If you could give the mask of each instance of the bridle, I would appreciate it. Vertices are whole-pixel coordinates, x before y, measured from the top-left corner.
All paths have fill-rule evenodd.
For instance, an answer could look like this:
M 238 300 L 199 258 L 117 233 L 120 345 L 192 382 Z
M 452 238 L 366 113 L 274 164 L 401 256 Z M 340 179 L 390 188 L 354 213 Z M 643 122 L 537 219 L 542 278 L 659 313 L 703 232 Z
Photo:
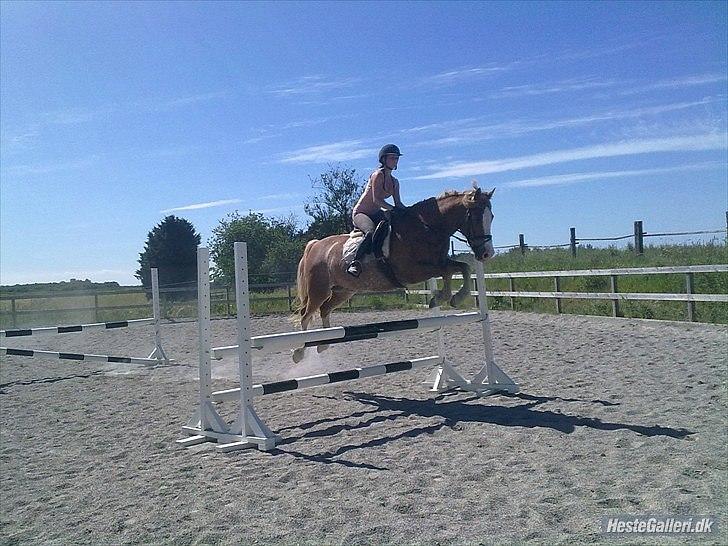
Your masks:
M 466 211 L 464 227 L 459 230 L 466 238 L 466 241 L 454 235 L 453 237 L 468 244 L 474 250 L 477 248 L 481 247 L 492 241 L 492 235 L 486 234 L 475 236 L 474 237 L 472 225 L 474 220 L 482 224 L 482 218 L 487 208 L 488 212 L 492 209 L 487 205 L 483 207 L 477 207 L 467 208 Z

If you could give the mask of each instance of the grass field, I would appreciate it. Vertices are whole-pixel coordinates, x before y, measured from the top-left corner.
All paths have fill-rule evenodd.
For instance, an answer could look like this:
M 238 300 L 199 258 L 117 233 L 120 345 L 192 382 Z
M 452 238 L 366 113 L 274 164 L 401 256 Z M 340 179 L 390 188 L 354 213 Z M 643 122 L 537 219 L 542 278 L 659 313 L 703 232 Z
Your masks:
M 47 297 L 39 297 L 30 289 L 26 295 L 14 287 L 11 298 L 4 292 L 0 301 L 0 329 L 98 322 L 148 317 L 152 315 L 151 306 L 141 288 L 109 293 L 108 286 L 99 291 L 57 291 Z M 728 264 L 726 246 L 719 241 L 713 243 L 646 247 L 644 255 L 637 257 L 631 249 L 580 247 L 577 257 L 572 257 L 567 249 L 530 250 L 521 256 L 519 249 L 494 257 L 487 265 L 487 272 L 537 271 L 717 264 Z M 685 274 L 639 275 L 618 277 L 618 292 L 685 293 Z M 673 320 L 686 320 L 687 304 L 683 302 L 630 301 L 620 303 L 621 316 Z M 406 302 L 403 292 L 398 293 L 355 296 L 342 310 L 413 308 L 425 302 L 422 296 L 410 296 Z M 286 288 L 251 292 L 251 305 L 253 314 L 289 313 L 289 293 Z M 163 316 L 172 320 L 190 319 L 196 316 L 196 293 L 192 290 L 187 293 L 174 292 L 174 299 L 161 295 Z M 549 313 L 556 313 L 556 301 L 549 299 L 490 297 L 489 308 Z M 565 313 L 609 316 L 613 313 L 611 301 L 563 299 L 561 311 Z M 561 290 L 577 292 L 610 292 L 609 277 L 567 278 L 561 279 Z M 694 293 L 728 294 L 728 274 L 722 273 L 694 274 Z M 721 303 L 699 303 L 695 303 L 695 321 L 728 324 L 728 305 Z M 215 317 L 234 316 L 234 289 L 217 288 L 212 291 L 212 312 Z M 554 278 L 516 279 L 515 289 L 527 291 L 554 291 Z M 509 290 L 507 279 L 492 279 L 487 282 L 489 290 Z M 11 321 L 15 305 L 15 324 Z M 295 299 L 295 286 L 290 293 Z

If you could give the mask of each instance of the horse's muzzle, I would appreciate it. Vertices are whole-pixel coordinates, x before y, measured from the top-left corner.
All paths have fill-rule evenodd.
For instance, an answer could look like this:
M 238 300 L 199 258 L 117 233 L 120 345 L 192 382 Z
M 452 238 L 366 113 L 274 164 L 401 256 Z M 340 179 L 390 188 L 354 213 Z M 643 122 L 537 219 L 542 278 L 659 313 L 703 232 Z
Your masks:
M 473 252 L 477 260 L 482 262 L 492 257 L 494 253 L 492 249 L 487 245 L 484 245 L 473 248 Z

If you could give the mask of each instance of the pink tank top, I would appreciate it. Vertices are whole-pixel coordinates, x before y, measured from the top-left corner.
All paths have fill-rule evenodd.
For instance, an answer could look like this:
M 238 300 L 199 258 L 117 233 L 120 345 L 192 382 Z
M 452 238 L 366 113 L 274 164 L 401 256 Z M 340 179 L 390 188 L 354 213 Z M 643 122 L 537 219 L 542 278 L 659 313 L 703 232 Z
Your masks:
M 391 197 L 394 192 L 394 186 L 397 182 L 395 178 L 391 177 L 392 181 L 391 188 L 386 182 L 386 174 L 384 178 L 384 183 L 377 183 L 375 188 L 375 183 L 378 173 L 383 172 L 383 169 L 376 169 L 370 176 L 363 193 L 353 208 L 353 215 L 361 213 L 371 216 L 377 213 L 381 210 L 379 206 L 375 204 L 374 198 L 375 194 L 381 200 Z

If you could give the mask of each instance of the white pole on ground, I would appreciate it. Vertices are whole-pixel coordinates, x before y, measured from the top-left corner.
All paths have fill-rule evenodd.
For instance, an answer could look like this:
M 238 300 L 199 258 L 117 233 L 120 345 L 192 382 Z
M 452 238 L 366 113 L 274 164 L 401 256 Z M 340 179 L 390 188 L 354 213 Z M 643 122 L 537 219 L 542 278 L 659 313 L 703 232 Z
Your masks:
M 200 430 L 212 430 L 211 416 L 207 409 L 212 405 L 211 350 L 211 323 L 210 300 L 209 257 L 209 250 L 205 247 L 199 247 L 197 251 L 198 283 L 198 326 L 199 348 L 199 404 Z
M 236 283 L 237 327 L 238 357 L 240 384 L 240 411 L 241 435 L 246 436 L 252 436 L 252 430 L 248 423 L 248 411 L 252 403 L 252 376 L 250 318 L 250 311 L 247 260 L 247 243 L 234 242 L 235 273 Z
M 161 345 L 161 316 L 159 292 L 158 272 L 158 268 L 151 268 L 152 299 L 153 303 L 153 312 L 155 335 L 155 347 L 149 357 L 164 361 L 165 363 L 169 364 L 169 359 Z

